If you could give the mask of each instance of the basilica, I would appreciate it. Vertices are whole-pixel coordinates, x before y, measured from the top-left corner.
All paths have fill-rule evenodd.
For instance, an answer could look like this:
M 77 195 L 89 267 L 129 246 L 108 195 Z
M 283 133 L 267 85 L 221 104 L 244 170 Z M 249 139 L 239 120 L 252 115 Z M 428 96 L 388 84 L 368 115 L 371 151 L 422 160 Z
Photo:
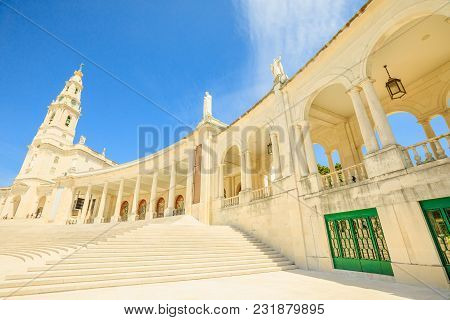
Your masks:
M 233 227 L 274 250 L 300 269 L 330 272 L 348 272 L 415 285 L 449 289 L 450 269 L 450 186 L 449 133 L 437 135 L 430 121 L 439 116 L 450 126 L 450 6 L 447 0 L 403 0 L 395 1 L 371 0 L 305 65 L 294 74 L 288 76 L 283 69 L 281 58 L 276 58 L 267 72 L 273 72 L 273 86 L 269 92 L 231 124 L 226 124 L 213 116 L 213 97 L 205 92 L 202 118 L 192 132 L 168 147 L 130 162 L 119 164 L 107 158 L 106 154 L 89 148 L 85 137 L 73 141 L 82 109 L 83 71 L 81 67 L 67 80 L 59 94 L 42 113 L 44 118 L 31 143 L 18 175 L 11 186 L 0 188 L 0 225 L 12 225 L 21 221 L 29 224 L 58 225 L 65 230 L 77 230 L 83 225 L 120 225 L 122 229 L 137 223 L 144 224 L 183 216 L 208 226 Z M 388 115 L 406 111 L 416 118 L 428 139 L 408 146 L 399 144 L 388 120 Z M 319 170 L 314 149 L 316 143 L 325 149 L 329 164 L 326 170 Z M 333 153 L 339 154 L 339 166 L 333 157 Z

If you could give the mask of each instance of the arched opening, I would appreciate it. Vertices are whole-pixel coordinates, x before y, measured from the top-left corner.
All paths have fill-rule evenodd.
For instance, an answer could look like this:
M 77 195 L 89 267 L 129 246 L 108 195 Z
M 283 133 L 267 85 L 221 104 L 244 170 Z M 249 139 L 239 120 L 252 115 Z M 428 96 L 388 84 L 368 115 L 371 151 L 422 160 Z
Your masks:
M 381 35 L 371 51 L 367 60 L 365 73 L 372 79 L 376 81 L 373 84 L 377 95 L 387 114 L 392 114 L 388 119 L 398 143 L 405 146 L 411 146 L 433 138 L 437 133 L 430 125 L 430 121 L 436 116 L 447 110 L 446 94 L 448 94 L 448 81 L 445 75 L 450 65 L 450 43 L 447 38 L 450 31 L 450 25 L 446 16 L 436 15 L 431 15 L 424 18 L 414 18 L 405 24 L 391 26 L 385 34 Z M 389 77 L 386 72 L 385 67 L 386 64 L 392 77 L 400 79 L 407 93 L 399 99 L 392 99 L 386 87 L 386 83 Z M 415 122 L 412 113 L 419 120 L 420 126 Z M 447 127 L 443 135 L 448 133 Z M 431 143 L 429 148 L 435 148 Z M 409 115 L 404 113 L 409 111 Z
M 129 205 L 128 201 L 124 201 L 121 205 L 120 214 L 120 221 L 127 221 L 128 217 Z
M 31 218 L 39 219 L 41 216 L 45 205 L 46 199 L 46 198 L 47 197 L 43 196 L 39 199 L 38 203 L 37 208 L 34 214 L 32 214 Z
M 449 127 L 447 125 L 445 120 L 443 116 L 439 114 L 440 115 L 435 115 L 435 116 L 431 118 L 430 123 L 434 131 L 438 136 L 446 133 L 449 131 Z
M 138 210 L 136 220 L 144 220 L 145 218 L 147 207 L 147 203 L 145 199 L 141 199 L 138 205 Z
M 403 111 L 399 111 L 388 114 L 388 121 L 390 125 L 398 143 L 403 146 L 408 146 L 418 142 L 423 141 L 427 139 L 423 129 L 418 122 L 417 118 L 412 114 L 408 112 Z M 407 128 L 407 130 L 404 129 Z
M 184 207 L 184 197 L 182 195 L 178 195 L 176 198 L 175 203 L 175 209 L 183 209 Z
M 317 152 L 317 163 L 329 168 L 332 156 L 331 152 L 334 150 L 339 150 L 339 161 L 343 167 L 349 167 L 361 163 L 362 159 L 356 147 L 363 144 L 362 136 L 359 129 L 359 125 L 354 110 L 353 103 L 345 87 L 339 83 L 335 83 L 321 90 L 315 97 L 311 104 L 307 117 L 309 121 L 311 138 L 314 144 L 314 148 Z
M 338 150 L 334 150 L 333 152 L 332 150 L 331 156 L 334 168 L 336 169 L 334 170 L 338 170 L 342 169 L 342 167 L 339 152 Z
M 184 198 L 182 195 L 178 195 L 176 198 L 174 208 L 175 208 L 174 215 L 181 215 L 185 213 L 184 208 Z
M 241 184 L 241 157 L 239 148 L 236 146 L 232 146 L 227 152 L 224 158 L 223 163 L 223 184 L 225 192 L 223 196 L 229 197 L 233 197 L 238 195 L 241 190 L 240 188 Z
M 317 164 L 318 169 L 320 174 L 325 174 L 329 173 L 331 168 L 329 168 L 327 157 L 324 147 L 320 144 L 318 143 L 314 143 L 314 150 L 316 158 Z
M 314 156 L 316 162 L 317 170 L 322 176 L 322 183 L 325 188 L 331 188 L 340 185 L 345 185 L 367 179 L 367 175 L 363 163 L 363 156 L 360 149 L 364 142 L 358 121 L 350 94 L 360 95 L 360 92 L 350 92 L 340 83 L 334 83 L 322 89 L 312 100 L 306 117 L 309 121 L 309 133 L 311 141 L 313 144 L 314 155 L 310 156 L 309 171 L 314 169 L 311 164 L 311 157 Z M 310 152 L 305 149 L 305 152 Z
M 164 217 L 165 203 L 165 199 L 162 197 L 160 197 L 157 202 L 156 205 L 156 218 L 160 218 Z
M 66 127 L 69 127 L 71 120 L 71 116 L 69 116 L 71 115 L 67 116 L 65 124 Z

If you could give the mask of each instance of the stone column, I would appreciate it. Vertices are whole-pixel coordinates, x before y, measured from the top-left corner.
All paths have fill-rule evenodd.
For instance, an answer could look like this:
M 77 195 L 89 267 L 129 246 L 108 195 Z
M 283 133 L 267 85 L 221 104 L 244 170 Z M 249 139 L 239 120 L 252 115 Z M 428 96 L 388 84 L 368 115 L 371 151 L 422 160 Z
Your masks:
M 252 190 L 252 176 L 251 171 L 252 166 L 251 159 L 251 154 L 249 150 L 247 149 L 245 152 L 245 178 L 246 184 L 245 182 L 246 190 Z
M 218 182 L 218 197 L 220 198 L 224 198 L 224 170 L 225 164 L 221 163 L 219 165 Z
M 92 185 L 88 185 L 87 190 L 85 195 L 85 199 L 83 205 L 81 213 L 81 217 L 79 218 L 79 222 L 82 223 L 84 223 L 86 218 L 87 213 L 88 213 L 90 198 L 91 197 Z
M 140 193 L 141 175 L 138 175 L 136 181 L 134 192 L 133 200 L 132 204 L 132 208 L 131 213 L 128 218 L 128 221 L 135 221 L 138 208 L 139 197 Z
M 396 145 L 396 141 L 384 110 L 380 102 L 373 85 L 373 81 L 367 77 L 361 84 L 362 87 L 367 99 L 371 113 L 375 123 L 383 148 L 392 145 Z
M 71 214 L 71 211 L 73 207 L 73 191 L 71 187 L 65 186 L 57 186 L 53 191 L 51 195 L 51 203 L 50 201 L 51 208 L 49 208 L 49 212 L 46 218 L 47 222 L 66 223 L 68 218 Z
M 366 147 L 367 153 L 371 153 L 376 151 L 379 149 L 375 134 L 372 128 L 369 118 L 367 114 L 360 95 L 360 88 L 354 87 L 347 92 L 351 98 L 356 117 L 357 118 L 363 140 Z
M 193 201 L 192 197 L 193 193 L 193 178 L 194 156 L 194 151 L 193 149 L 189 151 L 188 158 L 188 165 L 186 183 L 185 204 L 185 213 L 187 214 L 191 214 L 192 203 Z
M 311 174 L 317 174 L 318 172 L 317 163 L 314 150 L 310 132 L 310 125 L 308 121 L 304 121 L 299 125 L 301 125 L 302 131 L 302 135 L 304 143 L 305 152 L 308 166 L 310 175 Z
M 102 218 L 104 218 L 104 214 L 106 203 L 107 194 L 108 188 L 108 182 L 105 182 L 104 184 L 102 193 L 99 207 L 97 215 L 94 221 L 94 223 L 100 223 L 102 222 Z
M 302 129 L 300 125 L 295 125 L 296 145 L 295 151 L 296 159 L 297 163 L 299 164 L 299 168 L 301 177 L 305 177 L 308 176 L 309 172 L 306 157 L 304 145 L 304 139 L 302 133 Z
M 149 206 L 147 210 L 146 216 L 146 220 L 154 219 L 153 218 L 156 212 L 156 196 L 157 192 L 158 176 L 159 175 L 158 171 L 155 171 L 152 178 L 152 183 L 150 197 Z
M 326 152 L 327 160 L 328 158 L 328 163 L 330 171 L 330 172 L 334 172 L 335 170 L 335 168 L 334 161 L 333 161 L 331 152 Z
M 449 131 L 450 129 L 450 110 L 449 112 L 447 107 L 446 109 L 445 107 L 446 111 L 442 113 L 442 115 L 446 122 L 448 129 Z
M 124 179 L 121 179 L 120 181 L 118 193 L 116 200 L 114 215 L 112 219 L 111 218 L 111 222 L 115 222 L 119 221 L 120 215 L 121 206 L 123 195 L 124 183 Z
M 171 165 L 170 178 L 169 190 L 168 195 L 168 202 L 167 207 L 165 211 L 165 217 L 174 215 L 173 214 L 175 197 L 176 181 L 176 162 L 174 159 Z
M 246 167 L 245 151 L 241 150 L 240 159 L 240 163 L 241 171 L 240 175 L 241 191 L 245 190 L 247 189 L 246 184 L 246 170 L 245 165 Z M 235 189 L 236 187 L 237 186 L 232 187 Z
M 270 138 L 272 145 L 272 166 L 274 175 L 276 180 L 280 179 L 282 176 L 281 172 L 280 157 L 278 138 L 277 134 L 275 132 L 271 132 L 270 134 Z

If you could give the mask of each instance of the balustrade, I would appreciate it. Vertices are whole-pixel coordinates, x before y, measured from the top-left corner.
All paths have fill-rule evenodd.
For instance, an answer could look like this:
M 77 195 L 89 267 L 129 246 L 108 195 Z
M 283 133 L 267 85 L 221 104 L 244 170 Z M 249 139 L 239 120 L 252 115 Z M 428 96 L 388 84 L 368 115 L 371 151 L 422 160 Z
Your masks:
M 363 164 L 361 163 L 356 165 L 332 172 L 328 174 L 322 175 L 322 185 L 324 189 L 331 189 L 363 181 L 368 179 L 367 173 Z
M 236 196 L 222 199 L 222 207 L 224 208 L 239 205 L 239 195 Z
M 450 145 L 450 133 L 447 133 L 410 146 L 403 148 L 405 160 L 409 167 L 417 166 L 437 160 L 447 158 L 446 152 L 442 147 L 441 140 L 444 141 L 444 139 L 449 147 Z
M 252 201 L 253 201 L 266 198 L 272 196 L 272 186 L 268 186 L 255 190 L 252 191 Z

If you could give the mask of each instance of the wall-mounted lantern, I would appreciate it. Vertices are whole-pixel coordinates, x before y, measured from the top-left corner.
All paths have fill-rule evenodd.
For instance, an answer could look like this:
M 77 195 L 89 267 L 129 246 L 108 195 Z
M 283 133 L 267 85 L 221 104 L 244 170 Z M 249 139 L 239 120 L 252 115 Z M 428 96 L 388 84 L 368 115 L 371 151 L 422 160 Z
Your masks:
M 383 67 L 385 68 L 389 78 L 387 82 L 386 83 L 386 87 L 390 96 L 392 100 L 401 98 L 402 97 L 406 94 L 406 91 L 400 79 L 394 78 L 391 77 L 387 68 L 387 64 Z

